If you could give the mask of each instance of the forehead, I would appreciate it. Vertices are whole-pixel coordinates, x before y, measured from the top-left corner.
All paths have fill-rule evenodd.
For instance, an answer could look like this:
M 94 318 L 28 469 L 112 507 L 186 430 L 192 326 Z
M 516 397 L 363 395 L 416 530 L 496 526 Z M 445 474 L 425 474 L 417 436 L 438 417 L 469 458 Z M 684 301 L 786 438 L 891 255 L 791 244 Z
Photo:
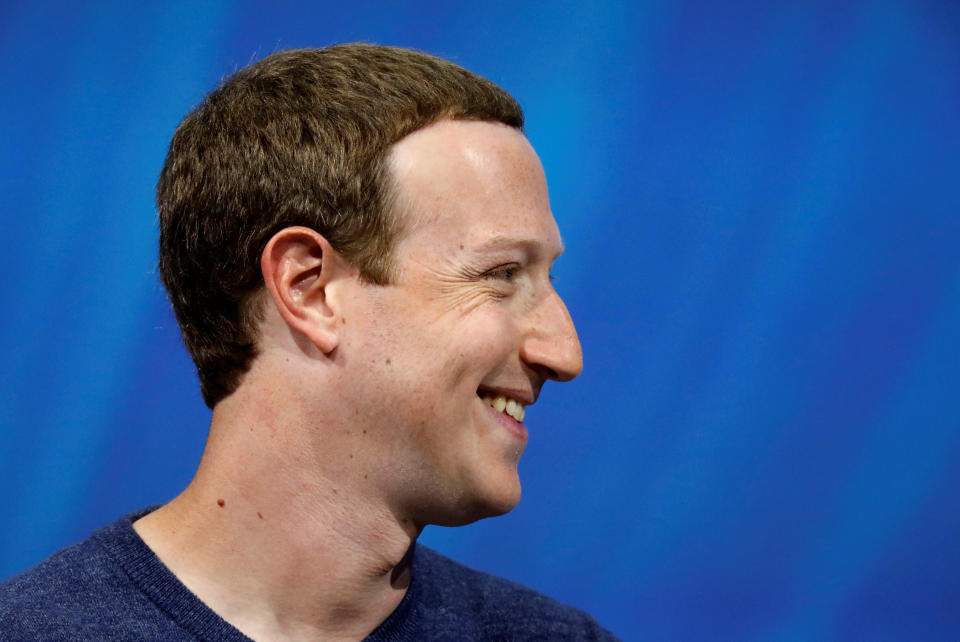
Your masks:
M 445 120 L 417 131 L 397 143 L 391 151 L 388 163 L 397 193 L 400 216 L 404 217 L 405 234 L 400 246 L 431 241 L 436 244 L 470 250 L 501 249 L 513 244 L 534 247 L 554 256 L 561 251 L 560 235 L 550 210 L 546 183 L 542 167 L 535 152 L 521 132 L 502 124 L 479 121 L 455 121 Z

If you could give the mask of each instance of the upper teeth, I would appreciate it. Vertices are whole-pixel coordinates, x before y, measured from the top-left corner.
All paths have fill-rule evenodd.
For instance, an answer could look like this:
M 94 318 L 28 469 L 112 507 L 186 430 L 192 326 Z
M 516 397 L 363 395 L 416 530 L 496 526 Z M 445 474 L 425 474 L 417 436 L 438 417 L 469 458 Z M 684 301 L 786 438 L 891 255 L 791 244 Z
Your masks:
M 519 402 L 513 399 L 509 399 L 502 395 L 495 396 L 497 397 L 484 396 L 483 401 L 498 411 L 504 412 L 521 423 L 525 415 L 525 406 Z

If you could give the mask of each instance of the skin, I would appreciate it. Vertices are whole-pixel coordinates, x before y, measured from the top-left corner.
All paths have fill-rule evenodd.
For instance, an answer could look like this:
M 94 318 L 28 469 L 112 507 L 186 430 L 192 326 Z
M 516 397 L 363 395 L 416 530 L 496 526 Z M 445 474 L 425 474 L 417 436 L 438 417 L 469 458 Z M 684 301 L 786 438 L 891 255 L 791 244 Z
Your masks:
M 181 496 L 135 523 L 134 528 L 180 580 L 223 618 L 255 640 L 360 639 L 376 628 L 399 604 L 410 582 L 409 551 L 425 524 L 459 525 L 513 509 L 521 495 L 516 466 L 527 439 L 526 427 L 490 408 L 479 396 L 501 394 L 532 404 L 546 379 L 571 380 L 582 368 L 580 345 L 565 306 L 551 286 L 549 268 L 562 249 L 539 160 L 523 135 L 503 125 L 471 121 L 442 121 L 407 136 L 394 146 L 389 161 L 407 228 L 395 250 L 396 279 L 388 286 L 371 286 L 313 230 L 298 227 L 281 230 L 265 248 L 261 263 L 266 286 L 259 355 L 237 391 L 214 408 L 209 440 L 195 478 Z

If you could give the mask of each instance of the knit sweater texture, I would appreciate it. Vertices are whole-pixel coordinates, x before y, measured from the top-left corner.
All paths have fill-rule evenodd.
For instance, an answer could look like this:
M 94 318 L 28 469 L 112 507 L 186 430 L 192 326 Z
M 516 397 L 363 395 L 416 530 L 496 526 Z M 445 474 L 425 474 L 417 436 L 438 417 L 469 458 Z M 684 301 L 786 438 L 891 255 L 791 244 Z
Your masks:
M 0 584 L 0 639 L 7 641 L 140 640 L 250 641 L 247 637 L 216 614 L 177 579 L 135 532 L 131 524 L 147 511 L 124 517 L 94 533 L 89 539 L 60 551 L 36 566 Z M 564 605 L 523 586 L 463 566 L 419 544 L 415 548 L 411 585 L 397 609 L 365 639 L 372 641 L 423 640 L 616 640 L 586 613 Z

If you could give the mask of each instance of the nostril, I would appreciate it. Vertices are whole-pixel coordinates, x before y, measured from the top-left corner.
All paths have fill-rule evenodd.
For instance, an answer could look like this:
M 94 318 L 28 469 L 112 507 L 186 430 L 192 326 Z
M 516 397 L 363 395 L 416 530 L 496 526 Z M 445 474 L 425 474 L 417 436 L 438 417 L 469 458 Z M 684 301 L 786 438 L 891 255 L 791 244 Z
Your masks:
M 535 372 L 541 380 L 557 380 L 561 378 L 560 374 L 552 368 L 541 363 L 528 363 L 528 367 Z

